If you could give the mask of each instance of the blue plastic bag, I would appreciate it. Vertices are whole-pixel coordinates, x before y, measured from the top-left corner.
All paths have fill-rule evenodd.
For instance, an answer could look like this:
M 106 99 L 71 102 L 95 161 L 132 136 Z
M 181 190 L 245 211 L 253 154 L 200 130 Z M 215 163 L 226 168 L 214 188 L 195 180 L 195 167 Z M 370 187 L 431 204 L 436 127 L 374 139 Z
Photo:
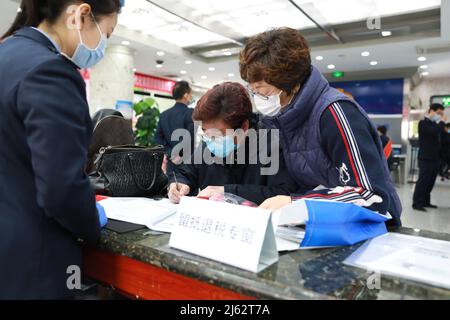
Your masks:
M 359 242 L 373 238 L 387 233 L 387 229 L 385 223 L 391 218 L 389 215 L 385 216 L 353 204 L 338 202 L 305 200 L 308 211 L 309 218 L 306 224 L 305 236 L 300 246 L 301 248 L 312 247 L 328 247 L 353 245 Z

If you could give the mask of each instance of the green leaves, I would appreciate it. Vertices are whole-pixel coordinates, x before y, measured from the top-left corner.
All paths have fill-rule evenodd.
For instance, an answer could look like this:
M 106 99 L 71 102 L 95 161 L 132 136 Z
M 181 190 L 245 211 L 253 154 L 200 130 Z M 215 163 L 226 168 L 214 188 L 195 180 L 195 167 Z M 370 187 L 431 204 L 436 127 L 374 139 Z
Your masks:
M 136 143 L 141 146 L 152 146 L 154 143 L 154 137 L 156 132 L 160 114 L 156 100 L 152 98 L 149 98 L 136 103 L 133 107 L 134 110 L 138 119 L 136 126 L 135 136 L 136 138 Z

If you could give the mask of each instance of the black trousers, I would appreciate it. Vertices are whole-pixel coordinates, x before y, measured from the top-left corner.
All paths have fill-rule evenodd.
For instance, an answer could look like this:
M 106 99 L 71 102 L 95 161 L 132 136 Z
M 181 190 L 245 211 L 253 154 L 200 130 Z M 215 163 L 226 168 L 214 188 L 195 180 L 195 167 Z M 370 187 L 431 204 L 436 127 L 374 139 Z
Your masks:
M 422 207 L 430 204 L 430 197 L 437 177 L 439 173 L 440 165 L 440 160 L 433 161 L 425 160 L 419 160 L 419 178 L 416 185 L 413 197 L 413 206 Z

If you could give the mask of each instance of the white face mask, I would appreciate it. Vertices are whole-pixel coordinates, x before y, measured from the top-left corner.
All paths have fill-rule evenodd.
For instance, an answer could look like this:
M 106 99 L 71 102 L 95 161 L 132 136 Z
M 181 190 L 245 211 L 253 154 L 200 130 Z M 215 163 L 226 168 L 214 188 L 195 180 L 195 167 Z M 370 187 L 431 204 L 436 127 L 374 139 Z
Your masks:
M 261 114 L 268 116 L 275 116 L 280 113 L 282 107 L 281 104 L 281 100 L 280 98 L 282 91 L 279 94 L 275 95 L 269 96 L 267 100 L 257 95 L 254 95 L 254 100 L 256 108 Z

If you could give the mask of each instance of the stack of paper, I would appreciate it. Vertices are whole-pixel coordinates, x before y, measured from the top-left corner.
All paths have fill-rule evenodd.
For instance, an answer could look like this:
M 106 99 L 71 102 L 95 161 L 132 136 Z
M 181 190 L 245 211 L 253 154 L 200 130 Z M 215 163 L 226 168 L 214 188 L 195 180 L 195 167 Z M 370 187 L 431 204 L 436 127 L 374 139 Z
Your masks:
M 304 200 L 299 200 L 273 213 L 272 218 L 273 227 L 275 231 L 278 252 L 287 251 L 294 251 L 300 249 L 300 245 L 305 235 L 305 231 L 304 226 L 308 219 L 308 211 Z
M 276 236 L 284 239 L 290 241 L 300 244 L 303 239 L 305 235 L 305 231 L 304 227 L 298 226 L 300 227 L 287 227 L 279 226 L 276 230 Z
M 108 198 L 99 202 L 104 207 L 106 215 L 109 219 L 112 219 L 137 224 L 144 225 L 151 229 L 156 231 L 169 232 L 170 226 L 168 222 L 160 225 L 160 228 L 156 227 L 160 224 L 176 214 L 177 210 L 177 205 L 172 203 L 169 199 L 156 200 L 144 198 Z

